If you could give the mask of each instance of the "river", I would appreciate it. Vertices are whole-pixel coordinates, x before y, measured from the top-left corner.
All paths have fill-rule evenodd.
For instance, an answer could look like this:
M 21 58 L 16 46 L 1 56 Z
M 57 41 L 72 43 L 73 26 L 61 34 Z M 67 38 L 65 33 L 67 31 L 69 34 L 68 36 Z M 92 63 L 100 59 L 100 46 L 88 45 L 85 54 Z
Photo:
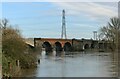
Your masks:
M 37 57 L 41 59 L 40 64 L 38 64 L 38 67 L 34 69 L 27 69 L 22 71 L 21 76 L 22 77 L 115 77 L 117 72 L 115 71 L 116 65 L 113 63 L 115 62 L 112 57 L 112 54 L 108 52 L 100 52 L 102 53 L 98 52 L 73 52 L 77 54 L 69 55 L 64 55 L 60 57 L 56 57 L 55 54 L 55 50 L 52 55 L 48 56 L 45 55 L 45 51 L 42 51 L 42 54 Z

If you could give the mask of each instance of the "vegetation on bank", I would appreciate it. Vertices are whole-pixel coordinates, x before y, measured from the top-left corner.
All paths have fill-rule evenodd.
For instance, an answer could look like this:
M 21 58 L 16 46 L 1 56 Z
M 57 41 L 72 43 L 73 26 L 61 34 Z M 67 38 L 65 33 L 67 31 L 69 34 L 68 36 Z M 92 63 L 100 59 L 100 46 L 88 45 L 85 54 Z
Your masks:
M 8 25 L 8 21 L 5 19 L 1 21 L 3 22 L 0 24 L 2 28 L 2 72 L 3 74 L 7 74 L 14 75 L 15 71 L 19 69 L 17 69 L 18 67 L 18 62 L 17 62 L 19 59 L 19 68 L 28 68 L 35 65 L 35 63 L 36 59 L 34 55 L 32 55 L 29 53 L 28 52 L 28 47 L 26 43 L 25 44 L 24 40 L 21 35 L 20 31 L 17 29 L 12 28 L 11 25 Z
M 116 17 L 112 17 L 114 18 L 111 18 L 107 25 L 102 27 L 101 29 L 100 27 L 100 30 L 101 34 L 100 32 L 99 37 L 102 37 L 102 39 L 106 40 L 112 44 L 111 47 L 112 50 L 115 51 L 120 51 L 120 18 Z

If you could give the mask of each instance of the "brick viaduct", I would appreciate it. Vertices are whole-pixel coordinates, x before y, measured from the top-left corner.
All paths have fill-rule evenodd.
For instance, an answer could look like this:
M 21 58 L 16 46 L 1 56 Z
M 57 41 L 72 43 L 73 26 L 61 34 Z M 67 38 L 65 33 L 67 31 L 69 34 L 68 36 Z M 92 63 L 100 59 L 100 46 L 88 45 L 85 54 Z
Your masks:
M 34 38 L 34 46 L 36 47 L 45 48 L 46 51 L 51 51 L 52 53 L 53 50 L 60 51 L 82 51 L 90 49 L 98 49 L 96 50 L 101 49 L 106 49 L 107 45 L 104 41 L 104 44 L 103 42 L 99 43 L 98 41 L 90 39 L 63 39 L 57 38 L 59 39 L 55 38 Z

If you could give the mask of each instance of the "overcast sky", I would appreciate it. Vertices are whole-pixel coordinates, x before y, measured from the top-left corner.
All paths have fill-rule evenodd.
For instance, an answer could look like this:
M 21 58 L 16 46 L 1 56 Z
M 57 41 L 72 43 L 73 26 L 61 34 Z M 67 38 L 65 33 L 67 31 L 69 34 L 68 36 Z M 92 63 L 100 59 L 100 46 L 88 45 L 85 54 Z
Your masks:
M 38 37 L 45 38 L 43 37 L 50 38 L 59 38 L 61 37 L 62 23 L 62 10 L 65 9 L 66 14 L 66 18 L 67 38 L 93 38 L 93 31 L 98 31 L 100 27 L 105 26 L 111 17 L 117 16 L 118 12 L 118 3 L 116 2 L 95 2 L 97 3 L 89 2 L 4 2 L 6 3 L 2 3 L 2 18 L 7 18 L 11 24 L 15 27 L 19 28 L 21 31 L 23 36 L 26 37 Z

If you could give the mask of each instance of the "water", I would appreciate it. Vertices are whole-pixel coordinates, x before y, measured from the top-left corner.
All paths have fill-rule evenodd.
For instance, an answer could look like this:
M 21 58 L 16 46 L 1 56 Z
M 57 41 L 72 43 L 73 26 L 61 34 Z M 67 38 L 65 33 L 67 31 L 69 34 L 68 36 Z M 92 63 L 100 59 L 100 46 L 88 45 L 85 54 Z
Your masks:
M 42 55 L 38 57 L 42 60 L 41 61 L 37 68 L 35 69 L 31 69 L 23 70 L 22 74 L 21 75 L 21 76 L 26 77 L 33 77 L 31 76 L 40 77 L 111 77 L 115 76 L 116 73 L 115 68 L 116 66 L 112 63 L 115 61 L 113 61 L 111 53 L 105 53 L 93 52 L 95 53 L 91 52 L 75 52 L 79 54 L 77 54 L 64 56 L 64 55 L 61 57 L 57 57 L 55 56 L 55 52 L 52 52 L 54 53 L 50 56 L 46 56 L 45 53 L 45 51 L 42 51 Z

